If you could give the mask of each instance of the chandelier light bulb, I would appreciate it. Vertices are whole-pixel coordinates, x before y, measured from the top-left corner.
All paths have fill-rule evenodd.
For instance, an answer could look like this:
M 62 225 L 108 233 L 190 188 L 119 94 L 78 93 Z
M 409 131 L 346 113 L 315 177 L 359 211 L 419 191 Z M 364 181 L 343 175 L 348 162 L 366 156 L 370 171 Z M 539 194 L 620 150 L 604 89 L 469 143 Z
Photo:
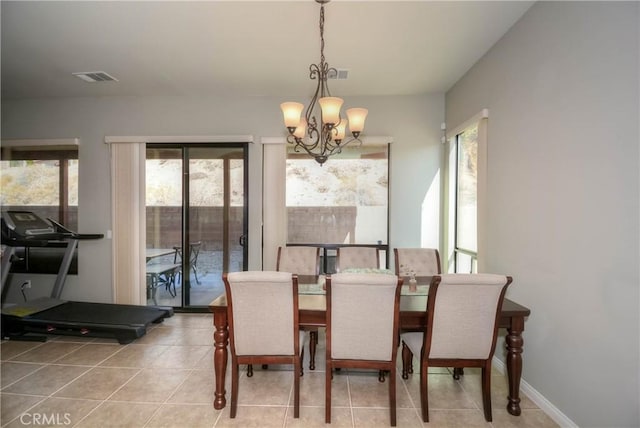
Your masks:
M 346 128 L 348 124 L 348 120 L 346 118 L 342 118 L 339 123 L 335 126 L 336 133 L 333 138 L 333 139 L 337 141 L 341 141 L 344 139 L 346 132 Z
M 293 134 L 296 138 L 300 139 L 304 138 L 306 133 L 307 123 L 305 118 L 300 118 L 300 121 Z
M 322 113 L 322 121 L 323 123 L 332 127 L 337 124 L 340 120 L 340 109 L 343 103 L 343 99 L 336 97 L 322 97 L 318 101 L 321 107 Z
M 304 105 L 300 103 L 294 102 L 286 102 L 281 104 L 281 107 L 284 117 L 285 126 L 292 132 L 294 132 L 291 130 L 297 128 L 300 122 L 300 118 Z
M 364 108 L 353 108 L 345 110 L 350 124 L 350 130 L 352 134 L 356 135 L 363 131 L 364 127 L 365 120 L 368 113 L 368 110 Z

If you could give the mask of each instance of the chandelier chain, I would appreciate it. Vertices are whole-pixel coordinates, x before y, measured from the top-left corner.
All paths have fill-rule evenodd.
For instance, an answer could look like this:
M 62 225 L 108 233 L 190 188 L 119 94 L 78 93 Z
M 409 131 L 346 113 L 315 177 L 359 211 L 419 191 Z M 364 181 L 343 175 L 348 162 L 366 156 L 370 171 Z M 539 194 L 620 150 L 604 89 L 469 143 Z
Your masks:
M 319 25 L 320 29 L 321 51 L 321 64 L 325 64 L 324 47 L 325 44 L 324 39 L 324 5 L 321 5 L 320 16 Z

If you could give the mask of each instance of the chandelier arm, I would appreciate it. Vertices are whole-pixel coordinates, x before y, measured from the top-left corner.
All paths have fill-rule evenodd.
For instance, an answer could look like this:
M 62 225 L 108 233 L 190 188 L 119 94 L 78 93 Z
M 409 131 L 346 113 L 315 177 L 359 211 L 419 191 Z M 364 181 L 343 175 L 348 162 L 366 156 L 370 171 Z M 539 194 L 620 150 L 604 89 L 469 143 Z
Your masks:
M 348 145 L 354 142 L 358 142 L 360 147 L 363 144 L 361 140 L 356 138 L 351 138 L 345 142 L 341 142 L 341 143 L 334 146 L 334 147 L 327 151 L 326 155 L 328 156 L 332 156 L 332 155 L 341 153 L 344 148 Z
M 358 146 L 362 146 L 363 142 L 358 138 L 351 138 L 345 142 L 340 144 L 340 147 L 341 149 L 354 142 L 358 142 Z
M 301 148 L 308 154 L 313 157 L 318 156 L 318 153 L 314 152 L 313 150 L 317 143 L 315 145 L 311 146 L 304 144 L 301 139 L 297 138 L 292 135 L 287 137 L 287 143 L 294 145 L 293 150 L 297 153 L 299 153 Z

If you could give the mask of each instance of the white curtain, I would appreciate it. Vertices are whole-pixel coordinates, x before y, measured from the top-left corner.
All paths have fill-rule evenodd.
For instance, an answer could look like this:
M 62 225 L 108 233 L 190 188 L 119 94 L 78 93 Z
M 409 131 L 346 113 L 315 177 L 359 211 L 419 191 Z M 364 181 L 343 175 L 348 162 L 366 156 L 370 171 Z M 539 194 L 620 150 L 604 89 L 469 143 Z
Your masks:
M 145 243 L 146 239 L 145 194 L 145 152 L 146 145 L 142 143 L 131 143 L 127 144 L 111 144 L 111 178 L 112 200 L 112 230 L 113 242 L 112 246 L 114 302 L 120 304 L 146 305 Z
M 261 142 L 263 146 L 263 250 L 263 270 L 275 270 L 277 262 L 277 246 L 285 246 L 287 237 L 286 185 L 286 141 L 282 138 L 263 138 Z

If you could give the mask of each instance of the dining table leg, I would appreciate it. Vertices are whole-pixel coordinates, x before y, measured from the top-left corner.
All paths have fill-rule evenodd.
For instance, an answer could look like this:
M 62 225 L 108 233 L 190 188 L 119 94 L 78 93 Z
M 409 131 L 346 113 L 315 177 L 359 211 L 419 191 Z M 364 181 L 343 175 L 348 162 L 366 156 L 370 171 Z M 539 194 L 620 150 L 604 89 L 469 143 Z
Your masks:
M 521 414 L 519 391 L 522 371 L 522 363 L 523 343 L 522 332 L 524 329 L 524 317 L 515 316 L 511 318 L 510 326 L 507 329 L 507 334 L 505 339 L 507 353 L 506 362 L 509 388 L 509 392 L 507 410 L 511 415 L 518 416 Z
M 214 408 L 218 410 L 222 409 L 226 406 L 225 387 L 225 380 L 228 355 L 227 348 L 229 335 L 226 310 L 221 311 L 215 311 L 213 315 L 213 320 L 215 329 L 214 334 L 214 363 L 215 379 Z

